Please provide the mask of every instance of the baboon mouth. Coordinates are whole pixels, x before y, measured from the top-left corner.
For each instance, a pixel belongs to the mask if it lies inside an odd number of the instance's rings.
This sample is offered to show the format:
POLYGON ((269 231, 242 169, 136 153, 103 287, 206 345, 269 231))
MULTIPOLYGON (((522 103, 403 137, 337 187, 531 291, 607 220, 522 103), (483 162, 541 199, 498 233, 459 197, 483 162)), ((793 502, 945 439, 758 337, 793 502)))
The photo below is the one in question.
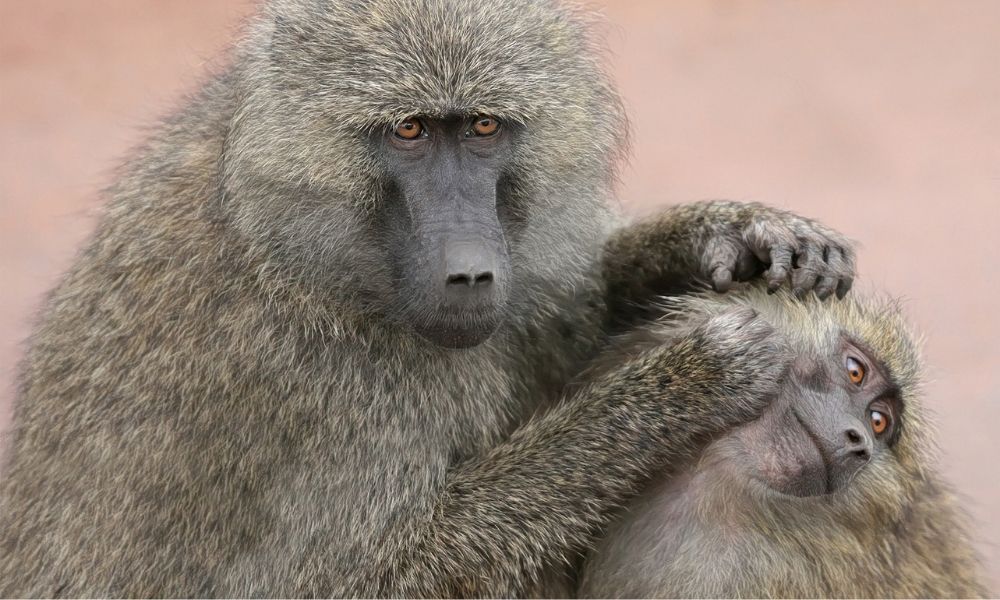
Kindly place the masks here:
POLYGON ((412 322, 413 329, 422 337, 442 347, 454 349, 461 349, 475 347, 489 339, 499 326, 500 320, 498 315, 477 314, 460 317, 449 315, 443 315, 437 318, 412 322))

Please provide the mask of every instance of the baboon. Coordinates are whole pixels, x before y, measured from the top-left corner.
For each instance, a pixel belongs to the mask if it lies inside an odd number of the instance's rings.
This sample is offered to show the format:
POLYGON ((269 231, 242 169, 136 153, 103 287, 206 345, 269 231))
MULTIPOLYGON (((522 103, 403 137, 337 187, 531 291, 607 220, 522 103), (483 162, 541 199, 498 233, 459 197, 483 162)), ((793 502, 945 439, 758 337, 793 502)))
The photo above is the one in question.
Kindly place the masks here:
POLYGON ((611 377, 560 401, 561 390, 615 330, 639 314, 652 294, 684 291, 704 281, 722 292, 735 280, 762 277, 772 286, 823 297, 848 292, 854 268, 851 246, 839 235, 810 220, 754 204, 712 202, 676 207, 633 226, 621 227, 610 202, 626 141, 626 123, 584 14, 545 0, 276 0, 265 4, 224 67, 135 153, 108 192, 108 205, 92 239, 48 300, 20 371, 13 441, 0 491, 0 595, 132 596, 489 595, 525 593, 546 570, 582 548, 649 473, 686 455, 703 439, 755 416, 773 394, 788 359, 766 325, 746 314, 724 315, 674 345, 627 362, 611 377))
POLYGON ((883 300, 846 300, 824 306, 814 301, 794 303, 787 294, 769 296, 753 289, 724 297, 693 296, 674 300, 662 322, 636 330, 600 359, 593 373, 661 344, 669 344, 706 319, 739 307, 757 311, 788 343, 796 357, 776 399, 758 419, 718 435, 697 459, 663 471, 620 515, 590 555, 582 571, 580 594, 590 597, 987 597, 978 561, 956 502, 933 468, 933 436, 922 410, 919 385, 921 367, 916 345, 895 303, 883 300))

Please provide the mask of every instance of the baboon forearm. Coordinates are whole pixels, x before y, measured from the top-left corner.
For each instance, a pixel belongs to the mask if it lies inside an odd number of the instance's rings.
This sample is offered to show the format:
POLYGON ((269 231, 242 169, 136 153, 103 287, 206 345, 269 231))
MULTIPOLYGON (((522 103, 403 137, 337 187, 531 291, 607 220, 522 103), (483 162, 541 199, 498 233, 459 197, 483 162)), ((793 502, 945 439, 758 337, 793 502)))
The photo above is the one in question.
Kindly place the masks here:
MULTIPOLYGON (((652 470, 665 463, 679 460, 699 446, 698 439, 721 425, 711 412, 713 401, 705 392, 678 382, 665 372, 659 385, 650 381, 650 392, 636 394, 636 383, 626 376, 609 383, 592 387, 517 431, 508 441, 483 457, 454 471, 430 524, 402 577, 389 586, 402 585, 406 595, 508 595, 521 593, 545 565, 568 558, 585 546, 611 513, 652 470)), ((649 379, 648 368, 636 369, 633 377, 649 379)))
POLYGON ((682 291, 691 287, 694 282, 703 277, 701 260, 710 239, 726 225, 745 219, 756 210, 764 210, 760 205, 726 201, 712 201, 673 206, 618 231, 607 242, 604 249, 603 272, 607 287, 609 306, 614 314, 626 309, 633 303, 639 303, 652 295, 682 291))

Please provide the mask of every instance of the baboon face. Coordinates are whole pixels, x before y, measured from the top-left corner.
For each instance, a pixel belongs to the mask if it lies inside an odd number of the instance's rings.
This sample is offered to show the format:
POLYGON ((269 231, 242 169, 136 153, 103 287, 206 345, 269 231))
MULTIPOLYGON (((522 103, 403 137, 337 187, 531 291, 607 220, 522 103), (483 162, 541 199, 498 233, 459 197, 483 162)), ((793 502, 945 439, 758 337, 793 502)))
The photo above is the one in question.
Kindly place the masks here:
POLYGON ((479 344, 495 330, 508 296, 510 258, 504 232, 497 206, 507 198, 498 197, 498 185, 509 160, 513 128, 488 115, 454 116, 448 118, 410 117, 375 140, 385 160, 389 186, 385 232, 401 313, 419 334, 445 347, 465 347, 479 344))
POLYGON ((802 497, 833 493, 846 488, 855 477, 878 454, 886 451, 895 441, 901 414, 900 393, 874 355, 861 344, 842 335, 830 355, 803 354, 794 363, 781 395, 761 419, 734 431, 732 438, 731 456, 750 477, 779 492, 802 497))

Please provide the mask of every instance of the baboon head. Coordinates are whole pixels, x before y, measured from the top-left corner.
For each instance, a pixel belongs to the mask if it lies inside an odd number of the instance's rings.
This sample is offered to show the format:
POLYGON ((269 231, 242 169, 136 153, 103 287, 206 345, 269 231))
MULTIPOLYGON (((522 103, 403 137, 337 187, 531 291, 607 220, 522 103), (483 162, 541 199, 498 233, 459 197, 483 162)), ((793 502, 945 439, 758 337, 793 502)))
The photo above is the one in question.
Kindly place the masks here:
POLYGON ((623 339, 598 368, 654 345, 668 343, 707 318, 738 306, 751 306, 786 338, 795 355, 780 392, 760 418, 710 440, 687 465, 674 465, 658 476, 609 529, 583 567, 580 593, 584 596, 646 597, 963 596, 979 594, 978 564, 951 497, 934 473, 932 432, 925 420, 919 390, 921 364, 916 344, 895 303, 852 298, 823 303, 814 298, 799 302, 784 292, 771 296, 757 287, 726 294, 672 299, 662 320, 623 339))
POLYGON ((237 78, 238 95, 223 158, 224 206, 239 230, 271 259, 272 276, 335 302, 345 322, 354 314, 377 314, 442 346, 465 347, 482 343, 525 303, 532 301, 538 288, 572 287, 579 272, 589 264, 608 223, 606 201, 627 131, 619 104, 586 33, 584 17, 554 3, 519 0, 394 0, 342 1, 275 0, 252 29, 237 78))
MULTIPOLYGON (((784 294, 768 296, 755 287, 722 302, 698 300, 700 306, 725 306, 729 303, 747 303, 782 331, 796 353, 782 391, 760 419, 735 429, 730 435, 715 442, 706 453, 705 464, 716 460, 780 498, 787 496, 803 498, 824 497, 823 506, 844 502, 853 507, 855 498, 890 485, 906 489, 913 474, 919 475, 925 457, 914 455, 915 448, 930 446, 918 393, 920 362, 914 339, 894 303, 853 298, 828 304, 816 301, 796 302, 784 294)), ((879 501, 877 493, 870 500, 879 501)))
POLYGON ((759 420, 735 430, 732 440, 734 455, 729 457, 733 467, 739 468, 774 491, 801 497, 829 494, 845 489, 870 462, 889 454, 902 426, 903 408, 899 385, 890 377, 882 360, 865 343, 845 332, 835 337, 825 353, 802 353, 796 359, 780 395, 759 420))

